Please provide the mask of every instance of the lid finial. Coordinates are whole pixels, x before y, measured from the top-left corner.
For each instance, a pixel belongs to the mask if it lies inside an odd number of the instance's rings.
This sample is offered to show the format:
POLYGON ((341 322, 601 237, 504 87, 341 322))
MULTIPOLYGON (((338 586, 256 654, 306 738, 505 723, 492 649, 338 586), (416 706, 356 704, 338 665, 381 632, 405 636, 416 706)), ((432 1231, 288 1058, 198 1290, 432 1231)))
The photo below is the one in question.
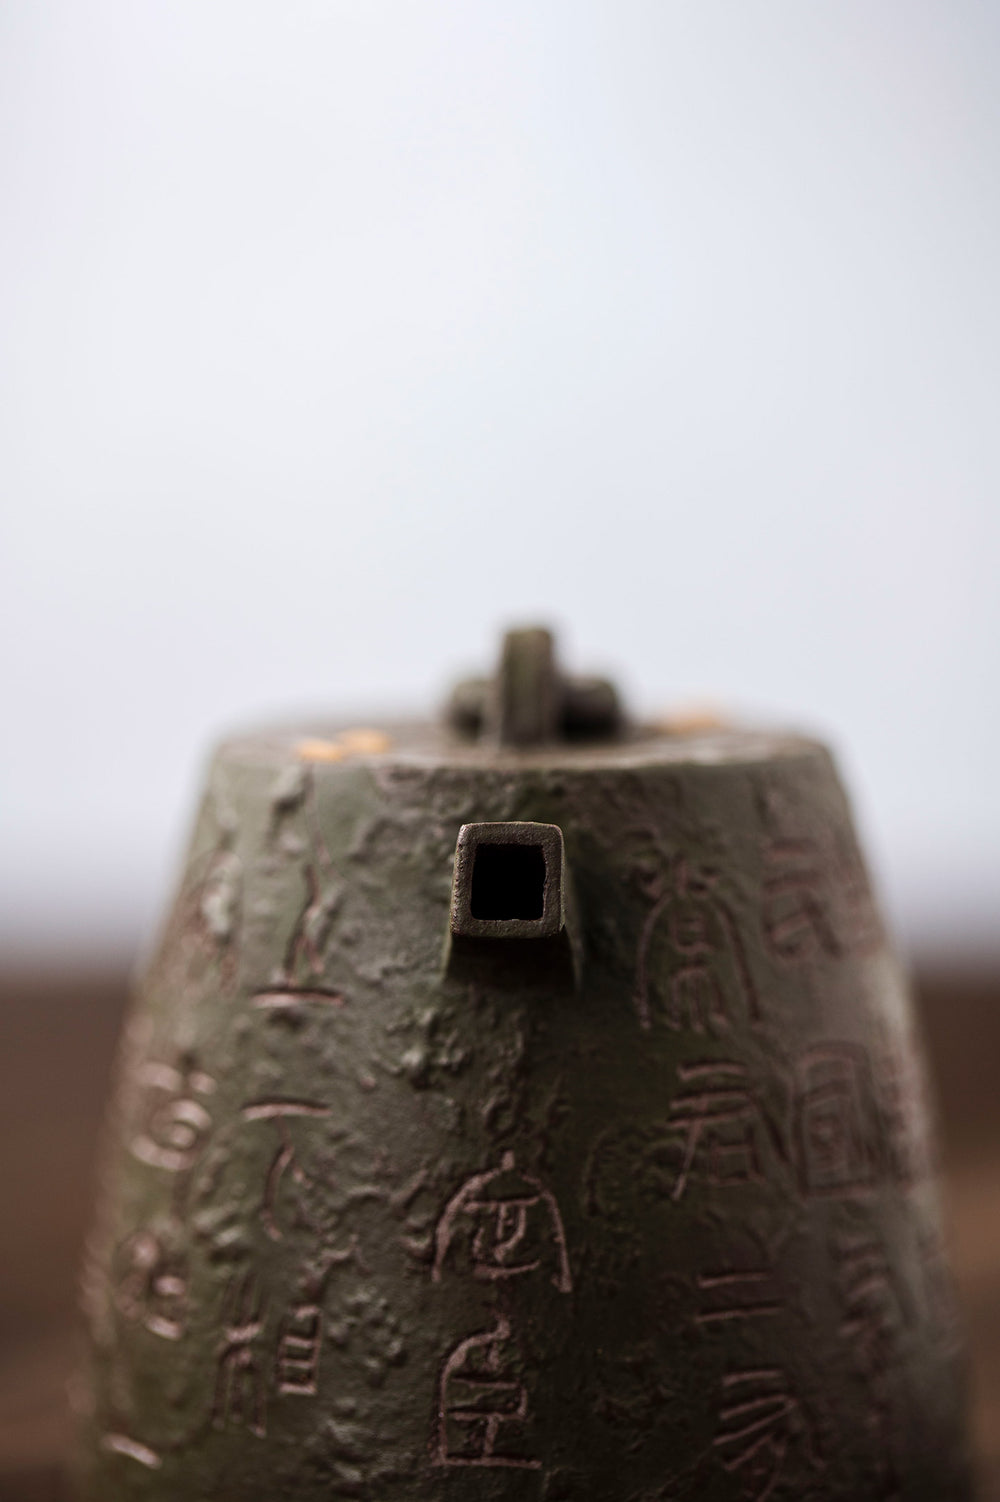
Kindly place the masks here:
POLYGON ((505 746, 526 748, 556 741, 610 738, 621 730, 623 719, 617 692, 611 681, 594 677, 565 676, 558 670, 552 633, 544 627, 510 629, 504 636, 497 672, 492 679, 469 679, 457 684, 446 711, 450 724, 460 732, 505 746))

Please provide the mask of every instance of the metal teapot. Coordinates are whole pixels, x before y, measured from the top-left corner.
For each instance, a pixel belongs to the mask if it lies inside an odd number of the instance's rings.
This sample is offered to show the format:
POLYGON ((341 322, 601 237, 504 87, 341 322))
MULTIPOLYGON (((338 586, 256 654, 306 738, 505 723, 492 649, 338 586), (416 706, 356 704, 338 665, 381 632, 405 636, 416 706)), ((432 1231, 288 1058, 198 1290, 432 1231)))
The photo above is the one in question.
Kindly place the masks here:
POLYGON ((88 1502, 317 1502, 349 1497, 381 1502, 734 1502, 739 1499, 957 1502, 967 1497, 959 1342, 942 1248, 910 1000, 875 907, 843 793, 824 746, 789 734, 628 724, 609 683, 560 676, 546 631, 510 633, 495 678, 459 686, 444 723, 357 731, 310 725, 233 738, 216 752, 174 907, 135 1000, 123 1041, 100 1202, 83 1281, 91 1353, 83 1406, 79 1493, 88 1502))

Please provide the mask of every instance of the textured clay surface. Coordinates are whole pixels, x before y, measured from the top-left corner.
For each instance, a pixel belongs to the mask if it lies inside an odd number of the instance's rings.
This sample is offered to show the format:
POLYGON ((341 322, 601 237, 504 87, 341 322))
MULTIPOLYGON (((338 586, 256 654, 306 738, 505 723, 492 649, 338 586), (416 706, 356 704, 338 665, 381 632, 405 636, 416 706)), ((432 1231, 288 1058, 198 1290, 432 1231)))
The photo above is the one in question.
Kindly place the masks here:
POLYGON ((812 742, 732 734, 503 755, 403 733, 339 743, 322 727, 307 740, 278 733, 226 743, 216 756, 172 914, 133 1004, 109 1127, 104 1190, 84 1277, 92 1363, 81 1386, 81 1494, 89 1502, 315 1502, 354 1497, 379 1502, 620 1502, 965 1499, 958 1342, 942 1254, 908 997, 875 910, 843 796, 826 752, 812 742), (559 827, 565 847, 565 963, 542 941, 450 945, 449 912, 458 830, 469 821, 533 821, 559 827))

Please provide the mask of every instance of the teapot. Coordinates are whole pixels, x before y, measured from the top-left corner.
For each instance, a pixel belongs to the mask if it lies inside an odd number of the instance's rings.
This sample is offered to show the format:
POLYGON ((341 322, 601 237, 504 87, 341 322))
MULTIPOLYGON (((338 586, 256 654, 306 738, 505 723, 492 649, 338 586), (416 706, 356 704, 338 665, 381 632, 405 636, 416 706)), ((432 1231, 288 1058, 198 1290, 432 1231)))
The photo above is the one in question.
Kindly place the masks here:
POLYGON ((215 753, 174 901, 125 1025, 83 1287, 89 1352, 80 1405, 79 1496, 87 1502, 317 1502, 346 1497, 385 1502, 729 1502, 790 1498, 954 1502, 968 1498, 960 1338, 942 1242, 921 1060, 905 978, 884 929, 833 760, 818 741, 707 721, 633 723, 610 682, 561 674, 547 630, 511 631, 494 677, 460 683, 440 721, 372 728, 313 722, 232 736, 215 753))

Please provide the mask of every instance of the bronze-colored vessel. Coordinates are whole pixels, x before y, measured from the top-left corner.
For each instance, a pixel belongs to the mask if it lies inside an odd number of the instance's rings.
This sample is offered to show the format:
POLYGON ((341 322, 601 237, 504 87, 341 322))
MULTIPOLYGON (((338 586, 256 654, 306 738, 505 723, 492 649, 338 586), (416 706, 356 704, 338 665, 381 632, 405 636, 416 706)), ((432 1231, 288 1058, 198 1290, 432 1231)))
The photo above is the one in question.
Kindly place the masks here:
POLYGON ((835 1499, 956 1502, 967 1497, 958 1339, 942 1247, 908 993, 875 908, 844 798, 826 749, 802 738, 723 728, 684 733, 626 723, 608 683, 560 678, 544 631, 509 635, 496 679, 458 689, 447 724, 359 731, 312 727, 233 738, 216 752, 175 905, 128 1021, 85 1292, 91 1347, 79 1488, 88 1502, 325 1502, 332 1498, 635 1502, 835 1499))

